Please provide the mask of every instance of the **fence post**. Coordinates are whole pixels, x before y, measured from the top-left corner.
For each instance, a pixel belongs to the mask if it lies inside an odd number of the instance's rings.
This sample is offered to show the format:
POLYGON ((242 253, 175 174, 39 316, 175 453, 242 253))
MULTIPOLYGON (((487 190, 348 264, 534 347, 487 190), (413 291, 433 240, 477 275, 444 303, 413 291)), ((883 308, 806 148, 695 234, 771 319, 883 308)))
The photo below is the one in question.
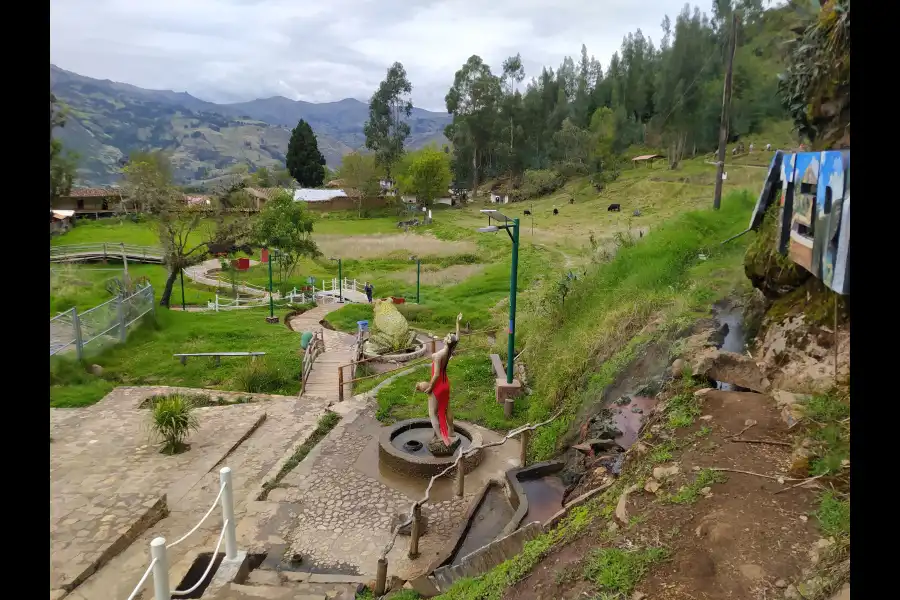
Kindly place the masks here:
POLYGON ((375 585, 373 592, 376 597, 379 597, 385 594, 387 571, 387 558, 378 558, 375 585))
POLYGON ((120 342, 125 343, 127 336, 127 332, 125 320, 124 301, 124 294, 120 294, 118 297, 117 306, 117 315, 119 323, 119 336, 120 342))
POLYGON ((76 356, 79 361, 83 360, 83 341, 79 316, 78 317, 77 308, 73 307, 72 311, 73 315, 73 325, 75 340, 76 356))
POLYGON ((343 401, 344 397, 344 386, 343 365, 338 366, 338 374, 339 396, 339 401, 343 401))
POLYGON ((156 309, 154 291, 152 287, 152 284, 148 284, 148 292, 151 309, 154 319, 156 316, 156 309))
POLYGON ((166 540, 160 536, 151 541, 151 558, 156 560, 152 568, 154 587, 154 600, 170 600, 171 596, 171 592, 169 582, 169 572, 167 559, 166 540))
POLYGON ((408 557, 411 559, 416 559, 419 555, 419 538, 421 534, 421 507, 419 504, 415 504, 413 508, 413 514, 411 526, 409 547, 408 550, 408 557))
POLYGON ((457 464, 455 475, 455 495, 461 499, 464 495, 464 483, 465 469, 463 452, 460 448, 460 458, 457 464))
POLYGON ((215 299, 215 312, 218 312, 219 310, 219 304, 218 295, 216 292, 215 299))
POLYGON ((234 513, 233 500, 232 470, 228 467, 223 467, 220 471, 220 484, 223 489, 221 500, 221 504, 223 512, 223 526, 225 529, 225 539, 226 559, 231 560, 236 559, 237 553, 236 526, 234 513))
POLYGON ((107 261, 107 243, 103 243, 103 255, 104 253, 103 262, 106 263, 107 261))

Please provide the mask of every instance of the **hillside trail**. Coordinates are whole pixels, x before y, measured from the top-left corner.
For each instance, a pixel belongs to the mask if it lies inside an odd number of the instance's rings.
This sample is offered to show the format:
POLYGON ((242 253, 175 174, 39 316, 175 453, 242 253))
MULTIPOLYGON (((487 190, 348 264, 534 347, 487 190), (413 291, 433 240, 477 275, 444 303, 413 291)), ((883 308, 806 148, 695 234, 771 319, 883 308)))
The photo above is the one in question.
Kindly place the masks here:
MULTIPOLYGON (((503 592, 503 600, 549 600, 596 597, 599 590, 624 592, 610 597, 655 600, 727 600, 741 598, 756 600, 842 600, 849 597, 849 584, 835 589, 827 577, 850 564, 847 558, 831 563, 832 554, 842 557, 841 542, 821 528, 817 516, 824 485, 809 476, 809 433, 796 426, 795 410, 803 395, 773 388, 773 370, 785 368, 711 346, 708 336, 686 361, 696 375, 700 357, 723 356, 735 366, 714 371, 718 385, 711 388, 705 379, 683 380, 684 364, 668 366, 669 352, 656 352, 651 346, 624 369, 611 388, 609 397, 644 395, 648 380, 660 381, 663 391, 656 395, 656 409, 649 411, 638 441, 626 452, 617 490, 593 510, 596 519, 568 543, 563 542, 535 565, 528 575, 503 592), (634 578, 611 579, 617 557, 653 548, 661 549, 662 557, 642 567, 634 578), (690 398, 693 417, 675 423, 672 409, 690 398), (722 384, 749 385, 746 374, 758 367, 760 392, 722 384)), ((611 480, 612 472, 604 458, 571 450, 564 455, 568 468, 578 462, 583 476, 571 494, 572 498, 611 480)), ((715 331, 715 325, 686 339, 687 346, 715 331)), ((582 427, 580 443, 593 436, 590 420, 582 427)))

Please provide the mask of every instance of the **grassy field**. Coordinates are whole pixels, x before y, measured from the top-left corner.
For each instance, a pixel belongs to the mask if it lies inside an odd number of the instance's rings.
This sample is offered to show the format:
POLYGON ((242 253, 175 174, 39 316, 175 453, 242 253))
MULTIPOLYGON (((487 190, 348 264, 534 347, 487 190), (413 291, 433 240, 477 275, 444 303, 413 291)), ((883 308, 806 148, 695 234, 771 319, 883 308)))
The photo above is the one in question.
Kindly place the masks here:
POLYGON ((111 347, 99 354, 86 358, 86 364, 98 364, 103 367, 102 378, 90 374, 85 367, 66 357, 54 357, 51 361, 50 405, 54 407, 86 406, 97 401, 116 385, 166 385, 294 395, 299 393, 302 361, 299 352, 300 337, 282 324, 273 325, 265 323, 266 309, 248 309, 215 313, 182 313, 177 311, 157 310, 157 321, 146 323, 132 333, 125 345, 111 347), (213 358, 192 358, 183 366, 172 354, 211 351, 263 351, 268 355, 252 364, 247 357, 223 358, 219 367, 215 367, 213 358))
MULTIPOLYGON (((702 306, 733 282, 744 241, 721 247, 716 244, 745 226, 752 201, 748 196, 726 195, 721 212, 690 213, 711 205, 714 167, 699 156, 673 171, 664 167, 628 169, 600 194, 582 180, 572 181, 555 194, 501 209, 509 215, 522 217, 519 275, 519 344, 538 383, 536 402, 516 418, 539 419, 564 399, 576 406, 587 385, 579 375, 590 364, 600 365, 593 390, 636 350, 635 334, 645 323, 661 314, 667 319, 702 306), (569 269, 580 274, 563 310, 556 308, 553 288, 569 269), (622 204, 621 214, 605 211, 612 201, 622 204), (521 214, 526 208, 534 212, 533 234, 531 218, 521 214), (598 269, 618 249, 618 257, 598 269), (704 263, 695 259, 702 251, 708 258, 704 263)), ((325 256, 316 260, 302 260, 291 277, 274 284, 281 289, 304 286, 308 276, 326 280, 337 276, 337 266, 329 257, 341 257, 344 277, 373 282, 376 297, 396 296, 408 299, 400 309, 414 328, 441 336, 451 329, 459 311, 474 329, 504 325, 508 308, 510 244, 505 233, 481 234, 475 230, 487 223, 479 210, 490 205, 481 198, 462 208, 434 207, 434 223, 405 233, 397 231, 395 209, 386 209, 361 220, 353 210, 318 215, 314 235, 325 256), (416 268, 412 255, 421 259, 421 304, 415 304, 416 268)), ((177 314, 160 310, 158 327, 136 332, 127 344, 90 359, 107 369, 100 379, 61 360, 52 365, 51 403, 55 406, 77 406, 96 401, 115 384, 148 383, 242 389, 241 358, 213 369, 203 361, 190 361, 186 369, 169 357, 176 351, 261 350, 272 353, 271 362, 286 375, 267 384, 271 391, 296 394, 300 365, 295 353, 299 341, 284 326, 266 326, 259 310, 212 314, 177 314)), ((117 272, 99 270, 102 266, 54 267, 51 271, 51 314, 75 305, 82 310, 110 298, 103 284, 117 272)), ((50 241, 52 245, 104 242, 158 245, 154 223, 111 220, 83 221, 71 231, 50 241)), ((739 166, 740 158, 730 167, 725 191, 748 187, 754 196, 765 175, 765 169, 739 166)), ((425 409, 402 393, 403 381, 384 390, 389 419, 425 409)), ((373 318, 370 306, 347 305, 327 318, 339 330, 355 331, 357 320, 373 318)), ((466 417, 503 428, 502 415, 489 402, 464 408, 466 417)), ((147 276, 160 293, 166 276, 164 266, 132 265, 131 276, 147 276)), ((186 301, 191 304, 205 304, 216 292, 185 280, 186 301)), ((268 269, 261 264, 240 275, 239 280, 263 286, 268 284, 268 269)), ((466 380, 457 390, 471 389, 477 398, 478 382, 466 380)), ((536 442, 537 453, 550 453, 552 443, 536 442)), ((768 164, 761 152, 744 162, 768 164)), ((176 284, 174 299, 180 302, 180 286, 176 284)), ((487 374, 486 350, 480 365, 487 374)))
MULTIPOLYGON (((487 349, 475 347, 453 358, 448 366, 448 375, 451 381, 451 407, 454 418, 476 423, 494 430, 508 430, 523 423, 526 413, 526 405, 518 402, 512 420, 504 419, 503 406, 495 401, 495 377, 487 349)), ((428 416, 426 395, 415 390, 416 382, 430 380, 430 362, 412 373, 398 378, 379 390, 377 418, 384 423, 392 423, 405 419, 428 416)), ((460 351, 465 346, 464 342, 459 345, 460 351)))
POLYGON ((749 288, 740 264, 748 241, 743 237, 723 247, 721 242, 744 229, 753 206, 753 198, 747 192, 725 196, 721 211, 704 210, 685 213, 656 229, 652 235, 638 240, 625 239, 613 261, 592 266, 576 284, 563 305, 551 288, 528 296, 522 304, 519 327, 526 360, 533 378, 537 401, 530 404, 528 416, 530 421, 542 420, 562 408, 562 417, 536 434, 531 450, 537 459, 546 459, 554 453, 558 442, 583 403, 598 396, 647 341, 656 336, 663 336, 708 311, 712 302, 734 291, 749 288))
MULTIPOLYGON (((82 264, 76 265, 50 264, 50 312, 51 316, 67 310, 73 307, 83 311, 107 301, 114 297, 106 288, 107 281, 113 278, 121 279, 123 275, 122 264, 111 261, 107 264, 82 264)), ((157 299, 164 288, 167 275, 166 267, 160 265, 133 263, 129 265, 129 276, 133 281, 145 277, 151 282, 157 299)), ((216 292, 214 288, 196 283, 185 277, 184 285, 186 305, 203 305, 214 299, 216 292)), ((173 292, 173 305, 181 302, 181 283, 177 280, 173 292)))

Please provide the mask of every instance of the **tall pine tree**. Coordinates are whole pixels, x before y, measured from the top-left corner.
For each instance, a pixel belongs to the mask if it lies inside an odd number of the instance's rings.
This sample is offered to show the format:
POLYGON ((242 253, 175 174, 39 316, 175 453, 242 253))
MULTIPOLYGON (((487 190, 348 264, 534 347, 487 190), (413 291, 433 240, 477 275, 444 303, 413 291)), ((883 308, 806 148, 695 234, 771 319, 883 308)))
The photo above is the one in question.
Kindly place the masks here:
POLYGON ((302 187, 317 187, 323 185, 325 174, 325 158, 318 149, 316 137, 309 124, 301 119, 292 131, 286 158, 286 168, 302 187))

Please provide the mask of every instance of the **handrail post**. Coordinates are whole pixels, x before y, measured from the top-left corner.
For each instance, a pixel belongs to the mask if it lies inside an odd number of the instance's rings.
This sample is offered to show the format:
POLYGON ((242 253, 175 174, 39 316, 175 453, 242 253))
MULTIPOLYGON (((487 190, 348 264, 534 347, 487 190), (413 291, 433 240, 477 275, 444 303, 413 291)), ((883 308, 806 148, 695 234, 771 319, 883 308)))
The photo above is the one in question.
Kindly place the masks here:
POLYGON ((229 467, 223 467, 220 471, 220 484, 223 489, 221 500, 221 504, 223 512, 223 526, 225 529, 225 539, 226 559, 233 560, 237 557, 236 525, 235 521, 233 501, 233 495, 232 472, 229 467))
POLYGON ((151 541, 150 546, 151 554, 151 558, 156 560, 152 568, 154 587, 154 600, 170 600, 171 596, 169 581, 169 571, 167 558, 166 541, 163 537, 157 537, 151 541))
POLYGON ((118 297, 117 306, 117 316, 119 323, 119 338, 121 343, 125 343, 127 336, 127 332, 125 320, 124 301, 124 294, 120 294, 118 297))
POLYGON ((462 449, 460 449, 460 458, 457 464, 455 475, 455 495, 461 499, 464 495, 464 483, 465 469, 464 458, 462 449))
POLYGON ((416 559, 419 555, 419 538, 421 534, 421 507, 419 504, 415 504, 413 508, 413 514, 411 526, 409 547, 408 550, 408 557, 411 559, 416 559))
POLYGON ((344 384, 343 369, 343 365, 339 365, 338 368, 339 401, 344 401, 344 384))
POLYGON ((83 343, 80 320, 77 312, 77 308, 73 307, 72 309, 73 317, 73 325, 75 340, 76 356, 79 361, 83 360, 83 343))
POLYGON ((377 564, 377 569, 375 582, 375 586, 373 592, 376 597, 384 595, 386 587, 387 569, 388 564, 386 558, 379 558, 377 564))

